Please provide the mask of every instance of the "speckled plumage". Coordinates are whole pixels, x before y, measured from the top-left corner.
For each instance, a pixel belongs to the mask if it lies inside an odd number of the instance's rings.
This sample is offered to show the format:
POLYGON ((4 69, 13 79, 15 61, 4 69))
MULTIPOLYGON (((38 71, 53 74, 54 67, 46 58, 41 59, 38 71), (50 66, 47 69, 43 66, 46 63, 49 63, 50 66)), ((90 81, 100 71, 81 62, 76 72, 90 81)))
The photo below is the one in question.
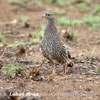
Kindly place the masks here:
POLYGON ((50 14, 49 12, 50 16, 47 16, 46 14, 48 14, 47 12, 45 15, 46 16, 47 22, 47 26, 45 31, 43 40, 41 42, 41 44, 40 44, 43 56, 45 57, 53 63, 55 63, 53 64, 59 63, 63 64, 68 63, 68 57, 69 59, 68 52, 66 50, 65 46, 64 46, 62 41, 61 40, 59 36, 59 34, 55 25, 55 20, 53 14, 50 14))

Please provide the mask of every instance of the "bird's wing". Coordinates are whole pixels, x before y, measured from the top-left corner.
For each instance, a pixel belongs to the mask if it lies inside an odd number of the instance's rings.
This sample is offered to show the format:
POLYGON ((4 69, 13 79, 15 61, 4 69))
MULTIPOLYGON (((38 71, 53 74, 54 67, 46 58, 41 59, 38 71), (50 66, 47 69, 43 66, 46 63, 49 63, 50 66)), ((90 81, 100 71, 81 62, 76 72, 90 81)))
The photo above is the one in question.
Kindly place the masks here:
POLYGON ((73 51, 75 50, 68 45, 66 45, 63 43, 64 48, 65 46, 66 51, 73 51))
POLYGON ((60 36, 60 32, 59 31, 59 36, 62 43, 66 50, 67 51, 74 51, 74 49, 70 47, 70 46, 65 44, 64 42, 65 42, 61 35, 60 36))

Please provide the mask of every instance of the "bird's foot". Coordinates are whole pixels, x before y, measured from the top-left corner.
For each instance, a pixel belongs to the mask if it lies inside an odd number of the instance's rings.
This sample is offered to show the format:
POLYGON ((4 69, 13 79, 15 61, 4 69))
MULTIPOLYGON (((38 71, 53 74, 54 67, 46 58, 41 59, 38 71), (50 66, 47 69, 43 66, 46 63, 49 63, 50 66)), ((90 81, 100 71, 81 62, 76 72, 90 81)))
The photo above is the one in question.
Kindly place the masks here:
POLYGON ((56 65, 54 64, 52 75, 56 75, 56 65))
POLYGON ((63 66, 64 70, 64 75, 66 75, 66 66, 65 65, 63 66))
POLYGON ((53 69, 52 75, 56 75, 55 69, 54 71, 53 69))

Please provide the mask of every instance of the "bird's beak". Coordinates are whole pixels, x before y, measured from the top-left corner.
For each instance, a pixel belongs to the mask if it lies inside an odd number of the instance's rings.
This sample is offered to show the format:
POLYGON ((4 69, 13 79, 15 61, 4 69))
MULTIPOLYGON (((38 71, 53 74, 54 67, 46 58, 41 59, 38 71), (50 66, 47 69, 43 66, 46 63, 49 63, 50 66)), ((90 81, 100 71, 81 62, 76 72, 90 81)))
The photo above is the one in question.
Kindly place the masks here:
POLYGON ((45 14, 44 16, 43 14, 42 18, 46 18, 45 14))

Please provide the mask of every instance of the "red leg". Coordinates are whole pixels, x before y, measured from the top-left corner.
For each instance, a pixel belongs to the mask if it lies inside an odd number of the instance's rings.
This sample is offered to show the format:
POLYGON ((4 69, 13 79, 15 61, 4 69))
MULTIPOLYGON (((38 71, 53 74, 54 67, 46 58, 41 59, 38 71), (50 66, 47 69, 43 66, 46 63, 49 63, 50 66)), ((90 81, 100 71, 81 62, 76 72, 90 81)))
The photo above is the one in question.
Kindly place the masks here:
POLYGON ((63 66, 64 70, 64 74, 66 74, 66 66, 65 65, 63 66))
POLYGON ((54 64, 52 75, 53 73, 53 75, 56 74, 56 65, 54 64))

